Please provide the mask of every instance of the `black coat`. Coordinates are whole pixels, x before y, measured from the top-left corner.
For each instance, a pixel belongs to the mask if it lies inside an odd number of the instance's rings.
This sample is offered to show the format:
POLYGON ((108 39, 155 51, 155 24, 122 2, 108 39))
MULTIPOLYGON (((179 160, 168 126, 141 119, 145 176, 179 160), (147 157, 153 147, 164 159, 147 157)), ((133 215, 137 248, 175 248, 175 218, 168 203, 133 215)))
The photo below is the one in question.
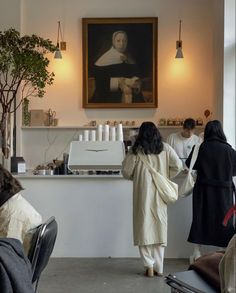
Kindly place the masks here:
MULTIPOLYGON (((205 141, 201 144, 196 162, 193 169, 197 170, 197 179, 193 191, 193 219, 188 240, 190 242, 199 244, 226 247, 229 241, 235 233, 235 229, 233 226, 233 217, 228 223, 227 227, 224 227, 222 223, 227 211, 233 206, 234 188, 232 177, 236 175, 236 151, 227 143, 218 139, 214 138, 205 141)), ((189 166, 191 158, 192 152, 191 152, 185 164, 189 166)))

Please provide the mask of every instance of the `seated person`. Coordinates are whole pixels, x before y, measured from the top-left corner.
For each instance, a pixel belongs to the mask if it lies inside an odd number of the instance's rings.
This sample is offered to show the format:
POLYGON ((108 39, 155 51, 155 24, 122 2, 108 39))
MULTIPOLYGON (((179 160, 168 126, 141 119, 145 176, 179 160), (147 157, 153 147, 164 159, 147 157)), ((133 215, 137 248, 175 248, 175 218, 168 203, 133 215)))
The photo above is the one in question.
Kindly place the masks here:
POLYGON ((184 122, 182 131, 180 132, 170 134, 167 138, 167 142, 176 152, 179 157, 182 161, 184 166, 185 166, 185 161, 188 157, 194 145, 202 142, 202 139, 198 136, 194 134, 196 123, 194 119, 190 118, 189 118, 184 121, 184 122))
POLYGON ((40 214, 31 206, 29 202, 24 199, 19 192, 24 189, 23 188, 18 180, 12 176, 12 174, 0 165, 0 237, 7 238, 15 238, 19 240, 23 243, 25 254, 26 252, 26 256, 30 247, 30 242, 35 228, 42 223, 42 218, 40 214))
MULTIPOLYGON (((221 292, 224 293, 236 293, 236 234, 234 234, 234 235, 231 239, 227 247, 224 255, 219 265, 219 271, 221 287, 221 292)), ((236 215, 236 203, 227 213, 223 222, 223 225, 226 226, 230 218, 234 215, 236 215)))
MULTIPOLYGON (((189 270, 193 270, 197 273, 198 277, 190 272, 186 274, 186 271, 178 273, 178 275, 172 283, 166 283, 173 288, 171 285, 176 283, 181 285, 185 289, 189 292, 209 292, 206 285, 208 284, 212 288, 211 292, 232 293, 236 293, 236 234, 234 234, 229 242, 225 251, 223 250, 208 253, 198 258, 190 265, 189 270)), ((223 225, 226 227, 229 221, 233 216, 236 212, 236 204, 228 210, 223 221, 223 225)), ((169 275, 172 277, 172 281, 174 276, 169 275)))
POLYGON ((202 256, 197 259, 194 263, 190 265, 189 270, 195 270, 206 282, 222 293, 236 293, 236 233, 230 241, 227 247, 225 253, 223 250, 209 253, 202 256))
POLYGON ((11 293, 15 292, 20 293, 35 293, 32 283, 32 271, 31 264, 24 252, 23 247, 21 243, 18 239, 10 238, 0 238, 0 293, 11 293))
POLYGON ((236 291, 236 234, 235 234, 230 241, 227 247, 225 254, 222 259, 219 265, 219 269, 221 288, 221 292, 224 293, 235 293, 236 291))

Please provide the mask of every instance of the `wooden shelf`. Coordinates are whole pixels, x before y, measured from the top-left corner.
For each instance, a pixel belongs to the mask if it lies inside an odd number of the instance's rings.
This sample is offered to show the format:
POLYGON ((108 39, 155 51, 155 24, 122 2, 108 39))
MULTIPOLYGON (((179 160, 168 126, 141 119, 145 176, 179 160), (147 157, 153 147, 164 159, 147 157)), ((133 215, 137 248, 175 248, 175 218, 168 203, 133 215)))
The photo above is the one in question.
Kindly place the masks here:
MULTIPOLYGON (((97 129, 97 126, 22 126, 21 128, 22 130, 39 129, 51 129, 55 130, 66 129, 97 129)), ((159 129, 180 129, 183 127, 181 126, 158 126, 159 129)), ((125 126, 127 125, 123 126, 124 129, 137 129, 141 126, 125 126)), ((197 129, 203 129, 204 127, 204 125, 200 126, 196 126, 197 129)), ((111 128, 113 126, 112 124, 111 128)))
MULTIPOLYGON (((57 130, 62 129, 97 129, 97 126, 22 126, 21 128, 22 130, 33 129, 59 129, 57 130)), ((123 126, 124 129, 132 129, 139 128, 139 126, 123 126)), ((115 125, 111 125, 112 128, 115 125)))
POLYGON ((89 126, 23 126, 20 128, 24 130, 31 129, 94 129, 97 127, 89 126))

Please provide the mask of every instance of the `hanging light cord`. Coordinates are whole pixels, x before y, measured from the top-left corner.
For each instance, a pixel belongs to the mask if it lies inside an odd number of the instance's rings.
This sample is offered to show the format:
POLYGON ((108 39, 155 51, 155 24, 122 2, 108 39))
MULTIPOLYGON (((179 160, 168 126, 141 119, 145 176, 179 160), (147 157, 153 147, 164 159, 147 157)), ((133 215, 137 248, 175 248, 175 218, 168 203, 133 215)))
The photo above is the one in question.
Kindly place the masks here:
POLYGON ((58 21, 58 25, 57 40, 57 46, 59 49, 59 38, 60 38, 62 42, 63 40, 62 34, 60 21, 58 21))
POLYGON ((58 21, 58 26, 57 39, 57 46, 59 49, 59 40, 60 26, 60 21, 58 21))
POLYGON ((181 28, 182 20, 180 20, 179 25, 179 41, 181 41, 181 28))

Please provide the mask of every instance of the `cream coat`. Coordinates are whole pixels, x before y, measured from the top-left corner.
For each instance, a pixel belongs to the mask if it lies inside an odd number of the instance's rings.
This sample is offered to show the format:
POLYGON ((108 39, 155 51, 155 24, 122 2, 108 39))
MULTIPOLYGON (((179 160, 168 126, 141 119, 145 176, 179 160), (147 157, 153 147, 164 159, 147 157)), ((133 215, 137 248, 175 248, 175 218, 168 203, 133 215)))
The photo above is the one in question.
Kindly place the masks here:
MULTIPOLYGON (((134 245, 146 245, 157 244, 165 246, 167 245, 167 206, 160 197, 156 189, 150 173, 148 169, 144 165, 137 155, 129 152, 122 163, 122 173, 124 177, 129 180, 133 180, 133 231, 134 245)), ((181 161, 172 147, 165 143, 164 144, 164 150, 158 155, 147 155, 146 158, 151 166, 164 176, 170 179, 176 176, 182 169, 182 163, 181 161)))
POLYGON ((19 193, 17 193, 5 202, 0 208, 0 237, 13 238, 20 240, 23 244, 25 253, 27 254, 29 249, 31 239, 35 228, 42 223, 42 218, 40 214, 31 206, 29 202, 24 199, 19 193))

